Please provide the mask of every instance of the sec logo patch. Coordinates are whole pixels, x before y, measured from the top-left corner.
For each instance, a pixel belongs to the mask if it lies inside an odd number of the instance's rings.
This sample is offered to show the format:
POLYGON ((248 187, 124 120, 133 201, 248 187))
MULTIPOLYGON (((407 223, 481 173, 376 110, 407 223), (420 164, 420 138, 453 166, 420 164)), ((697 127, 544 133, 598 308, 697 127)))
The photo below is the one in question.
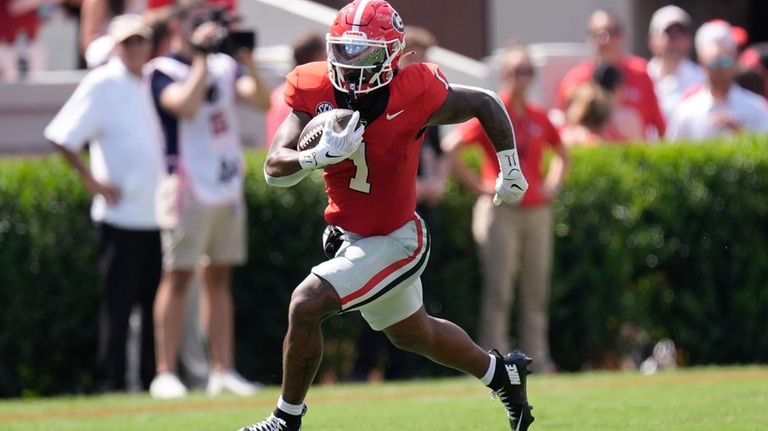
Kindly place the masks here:
POLYGON ((318 115, 324 112, 330 111, 334 109, 332 104, 329 102, 325 101, 318 104, 316 108, 316 115, 318 115))

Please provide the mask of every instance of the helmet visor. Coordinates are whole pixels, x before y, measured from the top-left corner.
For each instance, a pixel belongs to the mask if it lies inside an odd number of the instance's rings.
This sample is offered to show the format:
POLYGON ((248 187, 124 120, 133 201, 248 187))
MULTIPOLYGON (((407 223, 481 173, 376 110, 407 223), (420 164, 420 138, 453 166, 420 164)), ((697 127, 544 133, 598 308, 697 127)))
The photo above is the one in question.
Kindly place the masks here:
POLYGON ((332 63, 340 67, 362 69, 376 67, 380 67, 387 61, 389 56, 385 45, 371 44, 368 42, 364 43, 346 42, 336 42, 334 41, 329 43, 329 57, 332 63))

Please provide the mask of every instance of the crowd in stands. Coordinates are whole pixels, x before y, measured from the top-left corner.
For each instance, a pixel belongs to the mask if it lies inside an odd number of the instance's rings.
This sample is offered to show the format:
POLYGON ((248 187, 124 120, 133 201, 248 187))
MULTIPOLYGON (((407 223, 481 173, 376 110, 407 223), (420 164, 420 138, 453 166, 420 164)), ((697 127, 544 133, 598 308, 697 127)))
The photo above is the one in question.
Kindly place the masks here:
MULTIPOLYGON (((270 141, 290 109, 283 100, 284 84, 271 90, 259 76, 252 52, 216 53, 218 25, 236 26, 238 6, 234 0, 199 0, 0 0, 0 81, 16 81, 45 66, 45 55, 37 34, 52 7, 79 9, 79 53, 85 66, 92 69, 44 133, 81 176, 94 197, 91 216, 100 228, 100 269, 105 290, 101 306, 100 380, 103 390, 125 390, 125 345, 130 311, 136 304, 143 314, 141 385, 158 398, 182 397, 188 391, 176 371, 185 300, 196 266, 202 265, 203 294, 200 309, 211 362, 208 392, 214 395, 226 390, 247 396, 260 388, 234 371, 233 308, 229 285, 232 266, 245 261, 246 216, 242 202, 243 165, 234 104, 240 101, 267 113, 266 142, 270 141), (214 9, 230 17, 224 25, 205 23, 214 9), (90 142, 90 167, 78 153, 90 142)), ((435 206, 441 200, 449 172, 477 197, 472 226, 484 280, 479 315, 479 344, 508 350, 511 338, 518 338, 523 349, 536 359, 537 372, 555 372, 548 345, 548 300, 553 248, 551 206, 563 183, 569 164, 568 148, 578 146, 699 140, 741 132, 768 133, 768 42, 746 46, 744 30, 718 18, 696 26, 689 14, 677 6, 665 6, 654 13, 648 27, 648 45, 653 57, 648 60, 626 53, 626 24, 610 10, 595 11, 586 23, 592 56, 568 72, 560 83, 552 112, 528 102, 528 91, 537 73, 525 46, 515 43, 505 49, 499 94, 514 127, 522 168, 530 186, 521 203, 493 206, 494 183, 499 169, 494 150, 477 121, 465 123, 442 138, 436 128, 427 129, 418 187, 419 211, 429 225, 440 222, 435 206), (459 151, 474 144, 484 150, 480 176, 463 166, 459 151), (518 337, 508 328, 514 297, 521 301, 518 337)), ((293 42, 294 65, 326 60, 324 35, 303 34, 293 42)), ((400 67, 426 60, 435 38, 424 29, 407 28, 406 49, 415 53, 404 56, 400 67)), ((359 364, 361 379, 382 377, 375 357, 370 364, 359 364)), ((358 343, 361 350, 369 351, 374 336, 367 332, 358 343)), ((429 295, 430 281, 425 273, 425 292, 429 295)))

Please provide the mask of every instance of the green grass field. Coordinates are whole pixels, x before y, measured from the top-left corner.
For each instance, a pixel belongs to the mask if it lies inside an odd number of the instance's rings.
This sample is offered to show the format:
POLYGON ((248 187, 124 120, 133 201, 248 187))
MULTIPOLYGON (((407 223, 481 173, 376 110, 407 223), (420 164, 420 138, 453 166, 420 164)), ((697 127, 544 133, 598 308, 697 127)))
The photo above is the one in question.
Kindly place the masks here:
MULTIPOLYGON (((685 431, 768 431, 768 367, 698 368, 647 376, 631 373, 588 373, 530 377, 529 397, 535 408, 536 421, 530 431, 588 430, 685 431)), ((421 381, 395 384, 318 386, 313 388, 308 399, 309 412, 304 421, 304 429, 309 431, 446 430, 508 430, 503 410, 498 401, 491 401, 486 390, 476 380, 465 378, 433 381, 421 381)), ((38 430, 55 431, 124 430, 128 431, 211 430, 234 431, 244 425, 260 420, 273 408, 279 389, 273 386, 253 397, 241 398, 230 396, 211 398, 197 393, 183 400, 167 401, 152 400, 145 394, 0 401, 0 431, 38 430)))

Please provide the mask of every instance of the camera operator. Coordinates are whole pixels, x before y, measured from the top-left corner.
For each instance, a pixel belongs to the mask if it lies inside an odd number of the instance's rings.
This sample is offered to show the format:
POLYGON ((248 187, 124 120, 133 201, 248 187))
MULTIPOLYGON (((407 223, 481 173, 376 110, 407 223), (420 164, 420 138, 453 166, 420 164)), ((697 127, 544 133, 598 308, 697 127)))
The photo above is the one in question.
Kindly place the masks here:
POLYGON ((261 110, 269 107, 269 91, 258 78, 251 49, 236 50, 235 56, 242 67, 231 57, 220 52, 228 34, 219 14, 202 2, 189 2, 180 4, 168 23, 171 40, 171 54, 151 61, 147 72, 155 105, 161 121, 165 140, 167 176, 163 179, 158 206, 161 210, 164 269, 154 307, 157 373, 149 392, 158 399, 184 396, 187 390, 176 374, 179 345, 182 332, 185 298, 196 267, 202 265, 203 294, 201 304, 203 323, 208 335, 208 348, 212 366, 206 391, 212 396, 226 390, 243 396, 256 392, 257 385, 247 381, 233 368, 233 307, 230 289, 231 267, 245 261, 246 216, 242 190, 243 182, 242 152, 237 122, 236 102, 240 100, 261 110))

